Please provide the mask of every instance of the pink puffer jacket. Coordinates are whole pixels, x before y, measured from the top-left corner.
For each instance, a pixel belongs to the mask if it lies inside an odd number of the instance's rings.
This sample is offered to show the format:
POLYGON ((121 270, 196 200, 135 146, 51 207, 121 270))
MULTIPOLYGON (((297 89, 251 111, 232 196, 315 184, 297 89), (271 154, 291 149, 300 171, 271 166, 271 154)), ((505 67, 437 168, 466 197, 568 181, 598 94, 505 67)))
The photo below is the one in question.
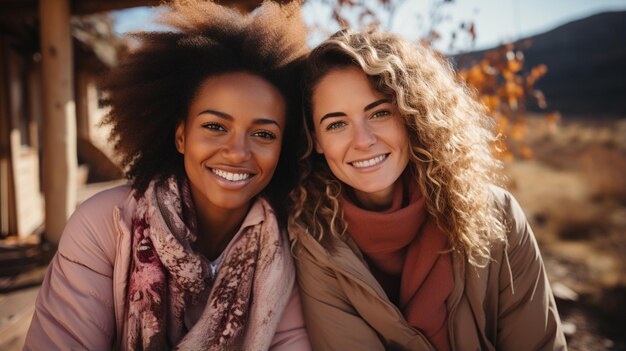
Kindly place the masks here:
MULTIPOLYGON (((94 350, 127 349, 124 342, 126 293, 128 272, 131 254, 130 221, 137 204, 129 186, 121 186, 100 193, 83 203, 67 222, 57 253, 50 265, 37 299, 35 312, 26 340, 24 350, 94 350)), ((276 331, 270 350, 310 350, 308 339, 303 320, 299 292, 296 286, 276 331)))

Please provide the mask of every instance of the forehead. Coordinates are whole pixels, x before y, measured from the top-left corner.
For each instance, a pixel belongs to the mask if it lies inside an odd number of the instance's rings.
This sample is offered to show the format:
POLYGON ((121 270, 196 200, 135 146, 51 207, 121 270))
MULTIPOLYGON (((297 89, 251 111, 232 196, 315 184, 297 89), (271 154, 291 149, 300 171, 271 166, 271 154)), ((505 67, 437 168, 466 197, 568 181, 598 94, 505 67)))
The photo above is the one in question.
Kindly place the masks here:
POLYGON ((352 66, 335 69, 324 76, 313 89, 312 100, 314 110, 325 109, 329 108, 350 107, 355 106, 361 108, 372 102, 385 97, 384 94, 377 91, 365 73, 359 67, 352 66))
POLYGON ((247 72, 233 72, 210 77, 204 80, 199 86, 190 105, 190 116, 194 116, 200 111, 207 109, 213 109, 233 116, 270 118, 277 119, 283 126, 285 122, 285 100, 281 93, 273 84, 261 77, 247 72))

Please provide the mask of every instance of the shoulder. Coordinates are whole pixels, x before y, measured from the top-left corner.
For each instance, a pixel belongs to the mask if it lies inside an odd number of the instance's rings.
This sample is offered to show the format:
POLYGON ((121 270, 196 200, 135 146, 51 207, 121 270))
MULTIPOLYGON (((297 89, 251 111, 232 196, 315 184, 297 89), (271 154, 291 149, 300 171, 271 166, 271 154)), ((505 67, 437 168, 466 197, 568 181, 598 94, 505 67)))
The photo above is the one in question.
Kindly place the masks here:
POLYGON ((116 207, 122 208, 133 202, 131 186, 123 185, 96 194, 81 204, 67 221, 59 245, 59 254, 69 260, 83 264, 87 262, 99 262, 113 264, 115 257, 117 237, 117 231, 113 213, 116 207))
POLYGON ((491 193, 494 207, 500 214, 506 229, 507 235, 510 241, 512 235, 522 233, 526 231, 528 225, 527 218, 521 206, 512 194, 508 191, 500 187, 494 185, 490 185, 489 189, 491 193))
POLYGON ((102 229, 111 227, 113 220, 113 211, 116 206, 122 208, 127 206, 129 202, 133 202, 132 189, 129 185, 121 185, 101 192, 96 194, 82 203, 78 207, 69 219, 66 226, 63 236, 65 238, 67 234, 71 234, 74 229, 86 229, 98 231, 102 229))
POLYGON ((508 191, 494 186, 491 190, 494 197, 495 206, 502 212, 506 233, 505 247, 501 246, 494 259, 500 263, 496 264, 498 277, 494 279, 487 277, 487 282, 499 282, 493 285, 493 290, 497 289, 498 300, 488 302, 497 313, 497 333, 494 345, 499 349, 514 349, 512 348, 550 350, 563 348, 565 341, 560 326, 560 322, 537 241, 521 207, 515 198, 508 191))
MULTIPOLYGON (((305 232, 305 235, 299 236, 299 238, 292 247, 292 251, 296 259, 295 261, 298 269, 298 278, 306 294, 311 292, 307 290, 315 290, 320 292, 338 289, 337 280, 339 276, 346 276, 355 277, 359 280, 371 285, 376 285, 360 253, 355 251, 356 244, 336 238, 329 238, 333 248, 329 251, 309 234, 305 232)), ((338 290, 334 292, 339 296, 338 290)))
MULTIPOLYGON (((297 240, 292 243, 292 253, 295 257, 295 261, 298 272, 297 276, 302 288, 306 294, 309 287, 316 287, 329 286, 328 279, 334 279, 334 268, 329 252, 309 234, 305 232, 299 232, 297 236, 297 240)), ((293 231, 289 234, 294 234, 293 231)))
POLYGON ((292 251, 296 259, 296 262, 305 265, 313 264, 317 266, 330 266, 330 254, 326 248, 321 245, 308 231, 301 228, 296 228, 298 229, 290 228, 289 235, 292 241, 292 251))
POLYGON ((512 194, 506 190, 496 186, 491 186, 490 189, 492 193, 495 207, 500 213, 505 229, 506 239, 504 243, 506 256, 512 265, 519 264, 523 266, 534 260, 536 260, 540 257, 539 248, 536 239, 525 214, 521 206, 512 194))
POLYGON ((489 185, 488 188, 490 193, 492 197, 493 204, 499 209, 508 211, 513 207, 520 207, 513 195, 507 190, 495 185, 489 185))
POLYGON ((111 208, 119 204, 123 204, 129 197, 132 197, 133 191, 132 187, 127 184, 119 185, 114 187, 97 193, 86 200, 79 205, 76 212, 83 211, 87 211, 96 208, 101 208, 104 206, 111 206, 111 208))

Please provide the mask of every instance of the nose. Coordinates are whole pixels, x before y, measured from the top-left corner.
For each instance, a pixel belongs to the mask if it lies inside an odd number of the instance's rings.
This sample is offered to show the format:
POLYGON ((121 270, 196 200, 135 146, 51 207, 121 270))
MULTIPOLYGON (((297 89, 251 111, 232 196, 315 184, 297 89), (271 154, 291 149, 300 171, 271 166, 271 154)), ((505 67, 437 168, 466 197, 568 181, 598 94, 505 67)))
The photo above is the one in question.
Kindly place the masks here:
POLYGON ((234 135, 227 140, 223 146, 223 153, 225 158, 229 161, 236 164, 245 162, 251 158, 251 153, 246 136, 247 135, 234 135))
POLYGON ((354 129, 353 142, 354 148, 360 150, 366 150, 376 143, 377 139, 375 134, 371 126, 367 125, 367 123, 356 123, 354 129))

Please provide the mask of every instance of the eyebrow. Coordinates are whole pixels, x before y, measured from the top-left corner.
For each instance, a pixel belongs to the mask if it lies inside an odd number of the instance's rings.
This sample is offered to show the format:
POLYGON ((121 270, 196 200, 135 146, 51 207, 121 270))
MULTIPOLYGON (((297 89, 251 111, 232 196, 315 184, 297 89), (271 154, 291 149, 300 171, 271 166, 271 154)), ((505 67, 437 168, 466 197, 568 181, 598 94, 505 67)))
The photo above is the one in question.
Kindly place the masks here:
MULTIPOLYGON (((207 109, 202 111, 197 115, 207 114, 211 114, 223 119, 225 119, 229 121, 234 121, 234 117, 226 113, 210 109, 207 109)), ((253 119, 253 124, 266 125, 273 124, 277 126, 278 128, 282 130, 282 129, 278 122, 272 119, 268 118, 257 118, 253 119)))
MULTIPOLYGON (((365 112, 382 104, 391 102, 388 98, 384 98, 373 102, 365 106, 363 110, 365 112)), ((341 117, 346 116, 346 114, 342 112, 330 112, 332 113, 325 114, 320 120, 320 125, 326 118, 341 117)))

